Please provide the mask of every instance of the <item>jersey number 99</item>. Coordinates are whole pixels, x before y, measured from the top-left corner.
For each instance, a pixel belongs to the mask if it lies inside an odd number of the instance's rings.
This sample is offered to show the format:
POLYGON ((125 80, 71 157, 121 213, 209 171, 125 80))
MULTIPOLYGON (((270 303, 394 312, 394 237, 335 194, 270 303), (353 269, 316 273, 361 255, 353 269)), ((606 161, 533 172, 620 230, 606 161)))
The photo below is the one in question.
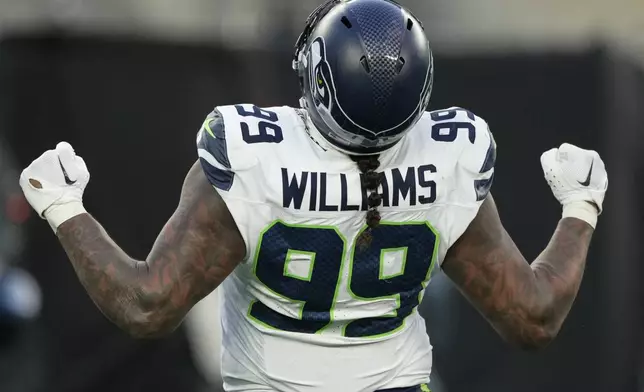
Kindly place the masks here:
POLYGON ((242 137, 245 142, 249 144, 262 143, 281 143, 283 140, 283 135, 282 128, 277 124, 278 120, 278 116, 275 112, 263 109, 253 105, 236 105, 235 107, 239 116, 244 117, 254 117, 260 120, 257 124, 258 126, 258 133, 253 135, 247 122, 241 122, 240 125, 242 133, 242 137), (245 106, 250 106, 251 110, 247 110, 245 106))
POLYGON ((349 263, 348 293, 357 303, 384 302, 395 305, 391 311, 381 316, 351 320, 343 325, 342 334, 347 337, 378 337, 395 332, 403 326, 405 318, 410 315, 419 304, 421 293, 428 281, 435 261, 439 242, 437 234, 431 226, 425 222, 400 224, 383 222, 380 226, 371 230, 372 240, 368 247, 363 248, 354 241, 347 254, 348 242, 335 227, 291 225, 277 220, 262 232, 256 251, 253 271, 258 279, 276 296, 289 305, 296 304, 299 312, 296 318, 282 314, 257 301, 252 303, 248 313, 251 318, 270 328, 286 331, 312 334, 320 332, 333 322, 340 284, 345 261, 349 263), (308 272, 297 276, 289 272, 289 264, 296 257, 308 259, 308 272), (386 271, 385 264, 391 254, 397 255, 402 264, 397 272, 386 271))

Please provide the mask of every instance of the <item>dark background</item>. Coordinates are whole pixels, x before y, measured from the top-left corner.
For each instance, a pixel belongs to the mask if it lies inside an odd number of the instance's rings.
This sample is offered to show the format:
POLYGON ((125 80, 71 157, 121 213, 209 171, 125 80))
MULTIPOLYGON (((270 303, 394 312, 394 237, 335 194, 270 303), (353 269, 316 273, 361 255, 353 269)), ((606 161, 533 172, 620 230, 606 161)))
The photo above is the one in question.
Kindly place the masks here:
MULTIPOLYGON (((488 121, 499 147, 494 193, 504 224, 528 259, 535 258, 550 238, 561 210, 542 177, 539 154, 564 142, 598 150, 606 162, 611 185, 593 244, 580 294, 557 341, 541 353, 523 353, 506 346, 440 274, 434 279, 422 306, 435 350, 435 371, 443 384, 437 392, 492 392, 637 391, 644 350, 644 294, 640 288, 642 221, 641 195, 644 110, 644 76, 635 64, 601 45, 584 52, 571 53, 448 55, 437 53, 433 109, 454 106, 466 107, 488 121)), ((262 105, 297 105, 298 90, 288 51, 231 50, 213 45, 170 44, 126 38, 78 37, 48 32, 32 35, 5 37, 0 43, 0 130, 19 167, 25 167, 42 151, 52 148, 60 140, 69 141, 87 162, 93 176, 84 198, 86 207, 130 255, 143 259, 178 200, 181 182, 196 157, 193 139, 204 117, 215 105, 246 102, 262 105)), ((105 320, 81 287, 48 225, 35 217, 25 225, 27 245, 20 260, 42 286, 44 305, 40 319, 5 333, 0 345, 0 391, 19 392, 205 391, 212 390, 196 370, 183 329, 164 341, 138 341, 128 338, 105 320)))

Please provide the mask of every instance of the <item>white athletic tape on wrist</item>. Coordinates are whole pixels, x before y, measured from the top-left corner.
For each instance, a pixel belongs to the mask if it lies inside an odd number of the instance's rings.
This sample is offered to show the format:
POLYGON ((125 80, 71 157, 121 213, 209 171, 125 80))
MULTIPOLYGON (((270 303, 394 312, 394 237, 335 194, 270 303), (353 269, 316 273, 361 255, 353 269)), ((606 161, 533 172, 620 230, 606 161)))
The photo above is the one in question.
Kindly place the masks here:
POLYGON ((54 232, 55 233, 57 232, 57 228, 63 223, 72 218, 81 214, 86 213, 86 210, 81 202, 74 202, 61 205, 56 205, 51 207, 46 211, 45 211, 44 215, 54 232))
POLYGON ((576 218, 582 220, 586 222, 594 228, 595 228, 597 223, 598 217, 598 211, 595 206, 588 202, 582 201, 578 201, 564 206, 563 209, 562 218, 576 218))

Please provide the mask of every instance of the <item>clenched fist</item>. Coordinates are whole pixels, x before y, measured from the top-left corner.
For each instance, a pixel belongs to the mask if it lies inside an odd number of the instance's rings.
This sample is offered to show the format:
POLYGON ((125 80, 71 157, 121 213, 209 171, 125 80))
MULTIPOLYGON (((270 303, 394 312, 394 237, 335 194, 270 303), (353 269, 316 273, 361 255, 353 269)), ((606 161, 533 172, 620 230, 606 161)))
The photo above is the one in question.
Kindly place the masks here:
POLYGON ((558 148, 552 149, 544 153, 541 158, 542 167, 547 181, 551 188, 554 195, 564 208, 564 217, 573 217, 584 220, 594 227, 596 226, 597 217, 603 209, 603 203, 608 184, 608 179, 605 165, 597 152, 590 150, 585 150, 570 144, 563 144, 558 148))
POLYGON ((75 216, 85 212, 82 202, 82 196, 90 178, 89 172, 83 159, 76 155, 71 145, 65 142, 60 142, 54 150, 48 150, 35 160, 20 174, 20 185, 29 203, 40 216, 48 221, 55 232, 59 225, 75 216))

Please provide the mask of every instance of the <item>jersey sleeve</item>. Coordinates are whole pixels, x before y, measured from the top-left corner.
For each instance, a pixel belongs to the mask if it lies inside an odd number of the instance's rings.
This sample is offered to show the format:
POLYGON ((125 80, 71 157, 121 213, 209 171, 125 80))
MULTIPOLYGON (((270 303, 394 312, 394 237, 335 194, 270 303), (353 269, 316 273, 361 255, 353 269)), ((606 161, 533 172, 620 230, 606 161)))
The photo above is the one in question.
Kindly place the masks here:
POLYGON ((239 130, 234 127, 235 119, 227 120, 226 108, 217 108, 208 115, 198 133, 196 142, 199 160, 205 176, 213 187, 213 191, 217 191, 226 204, 247 246, 247 257, 249 253, 249 240, 253 206, 262 202, 260 189, 262 185, 261 178, 254 169, 257 165, 258 160, 253 150, 240 141, 239 130))
POLYGON ((234 127, 227 126, 227 122, 221 109, 217 108, 208 115, 197 135, 197 149, 200 163, 208 180, 215 188, 228 197, 235 197, 245 199, 252 199, 255 192, 248 187, 256 183, 253 168, 259 162, 253 151, 238 140, 234 127))
POLYGON ((466 143, 462 153, 457 164, 457 170, 460 181, 459 185, 460 189, 459 193, 462 198, 461 202, 466 204, 473 203, 479 206, 487 197, 493 184, 496 159, 496 143, 486 121, 479 117, 475 116, 475 120, 471 121, 474 128, 474 138, 470 138, 469 143, 466 143))
POLYGON ((497 146, 487 122, 481 118, 466 110, 459 109, 459 117, 455 119, 469 132, 467 138, 463 132, 458 136, 459 154, 455 166, 453 183, 454 188, 450 194, 450 210, 448 219, 449 223, 445 228, 443 248, 440 250, 443 256, 447 251, 462 235, 476 216, 480 207, 489 194, 494 180, 497 146))
POLYGON ((222 191, 230 191, 232 187, 235 175, 231 165, 229 156, 225 130, 225 125, 223 117, 216 108, 205 120, 198 134, 197 140, 198 156, 205 174, 211 184, 218 189, 222 191))

